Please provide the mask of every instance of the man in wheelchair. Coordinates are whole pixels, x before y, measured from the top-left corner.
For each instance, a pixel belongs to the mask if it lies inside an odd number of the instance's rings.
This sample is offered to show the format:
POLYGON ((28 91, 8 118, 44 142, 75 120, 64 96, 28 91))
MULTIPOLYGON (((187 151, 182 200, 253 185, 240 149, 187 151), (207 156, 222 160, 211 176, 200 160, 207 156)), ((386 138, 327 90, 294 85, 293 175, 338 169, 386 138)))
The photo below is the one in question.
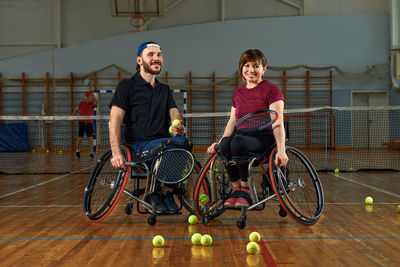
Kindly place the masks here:
MULTIPOLYGON (((275 165, 286 166, 288 159, 285 150, 285 135, 283 119, 284 97, 280 89, 274 84, 262 78, 267 67, 267 61, 263 53, 257 49, 251 49, 242 53, 239 62, 239 72, 241 79, 246 81, 243 85, 235 89, 232 100, 232 105, 230 118, 227 124, 222 139, 217 143, 213 143, 208 149, 208 154, 215 154, 217 144, 221 154, 225 159, 225 166, 232 183, 232 189, 230 197, 223 203, 227 207, 234 207, 248 206, 252 202, 251 195, 248 184, 248 160, 251 154, 263 154, 267 149, 276 143, 277 147, 277 151, 275 165), (274 110, 277 116, 277 121, 264 131, 253 134, 242 134, 236 131, 237 124, 245 115, 261 110, 274 110)), ((247 124, 244 120, 242 124, 247 124)))
MULTIPOLYGON (((155 76, 161 72, 163 61, 160 46, 154 42, 145 42, 139 46, 137 53, 137 73, 131 78, 122 80, 117 87, 110 104, 110 110, 109 132, 112 155, 111 163, 114 168, 124 168, 125 159, 120 150, 120 128, 121 124, 125 124, 124 136, 125 140, 139 157, 148 156, 154 153, 166 142, 170 141, 184 144, 188 142, 184 136, 184 126, 172 126, 173 137, 169 133, 169 127, 172 121, 178 118, 182 123, 182 118, 168 86, 159 82, 155 76)), ((148 194, 145 201, 149 203, 156 203, 156 213, 174 212, 178 211, 179 207, 175 202, 173 195, 173 188, 178 184, 171 184, 163 186, 165 194, 161 194, 161 183, 153 178, 148 185, 148 194)))

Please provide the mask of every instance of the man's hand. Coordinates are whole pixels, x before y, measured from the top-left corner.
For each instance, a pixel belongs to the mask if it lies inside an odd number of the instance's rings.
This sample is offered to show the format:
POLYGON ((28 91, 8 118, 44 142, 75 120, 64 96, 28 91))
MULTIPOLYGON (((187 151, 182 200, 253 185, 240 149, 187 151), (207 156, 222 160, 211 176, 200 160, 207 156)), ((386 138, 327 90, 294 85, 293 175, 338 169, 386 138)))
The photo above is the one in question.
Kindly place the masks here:
POLYGON ((116 153, 116 155, 113 155, 111 159, 111 163, 114 168, 120 168, 118 169, 125 168, 124 162, 125 164, 125 159, 123 155, 121 154, 123 153, 116 153))

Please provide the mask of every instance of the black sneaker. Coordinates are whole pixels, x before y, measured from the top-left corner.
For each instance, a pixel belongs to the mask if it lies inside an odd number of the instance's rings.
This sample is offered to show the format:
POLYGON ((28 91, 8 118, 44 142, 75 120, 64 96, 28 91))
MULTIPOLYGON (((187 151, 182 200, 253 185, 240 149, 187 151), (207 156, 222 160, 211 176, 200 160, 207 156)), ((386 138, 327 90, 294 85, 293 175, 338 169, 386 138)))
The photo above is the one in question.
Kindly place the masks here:
POLYGON ((157 193, 152 193, 146 197, 145 200, 147 202, 152 205, 153 202, 157 203, 156 204, 156 212, 159 213, 164 213, 168 210, 167 208, 163 202, 161 196, 157 193))
POLYGON ((94 158, 94 154, 92 153, 90 153, 90 158, 93 159, 94 158))
POLYGON ((163 201, 165 205, 168 209, 170 212, 174 213, 178 211, 179 209, 178 205, 176 204, 174 198, 173 193, 174 192, 168 191, 164 197, 163 201))
POLYGON ((78 150, 76 153, 76 157, 79 158, 80 158, 80 152, 78 150))

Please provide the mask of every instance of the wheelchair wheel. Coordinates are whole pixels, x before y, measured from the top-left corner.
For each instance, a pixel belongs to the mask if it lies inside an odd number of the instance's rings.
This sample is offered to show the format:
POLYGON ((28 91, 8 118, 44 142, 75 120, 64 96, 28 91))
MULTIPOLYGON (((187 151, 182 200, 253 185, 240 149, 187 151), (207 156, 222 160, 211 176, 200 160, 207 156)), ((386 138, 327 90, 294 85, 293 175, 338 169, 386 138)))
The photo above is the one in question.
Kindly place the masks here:
POLYGON ((223 162, 219 159, 217 153, 208 159, 204 167, 203 167, 197 180, 193 198, 196 214, 202 218, 203 223, 219 216, 225 211, 224 202, 229 195, 231 188, 231 183, 223 162), (203 204, 200 200, 200 197, 204 194, 208 195, 208 202, 203 204))
MULTIPOLYGON (((112 211, 115 207, 124 191, 129 177, 130 169, 129 167, 126 171, 113 168, 110 161, 112 157, 111 150, 107 150, 97 162, 91 174, 84 193, 84 212, 89 219, 95 222, 99 222, 105 219, 112 211)), ((129 150, 125 146, 121 146, 121 151, 126 160, 131 161, 131 156, 129 150)))
POLYGON ((277 150, 276 146, 271 153, 269 161, 269 174, 271 178, 271 184, 274 190, 282 208, 294 219, 301 224, 306 225, 311 225, 316 223, 322 213, 324 205, 324 199, 322 186, 317 173, 312 165, 305 155, 299 150, 287 145, 286 150, 289 160, 287 167, 279 167, 275 166, 274 162, 277 150))
MULTIPOLYGON (((186 210, 191 214, 195 214, 195 207, 193 199, 194 191, 196 186, 197 178, 199 175, 201 170, 201 166, 199 162, 195 159, 195 165, 191 175, 183 182, 182 183, 183 192, 181 201, 186 210)), ((205 181, 206 184, 209 181, 205 181)))

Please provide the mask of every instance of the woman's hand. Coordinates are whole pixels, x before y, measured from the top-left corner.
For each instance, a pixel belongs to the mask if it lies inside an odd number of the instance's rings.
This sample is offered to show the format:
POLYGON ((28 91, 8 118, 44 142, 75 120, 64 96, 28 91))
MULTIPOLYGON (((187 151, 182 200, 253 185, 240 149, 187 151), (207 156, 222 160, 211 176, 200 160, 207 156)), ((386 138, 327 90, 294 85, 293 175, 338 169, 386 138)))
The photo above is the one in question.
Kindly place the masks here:
POLYGON ((276 153, 275 161, 275 165, 278 166, 282 166, 280 167, 286 166, 289 160, 287 155, 285 151, 281 151, 277 150, 279 151, 276 153))
POLYGON ((208 147, 207 152, 208 154, 212 155, 217 153, 215 149, 215 147, 219 144, 216 142, 214 143, 208 147))

